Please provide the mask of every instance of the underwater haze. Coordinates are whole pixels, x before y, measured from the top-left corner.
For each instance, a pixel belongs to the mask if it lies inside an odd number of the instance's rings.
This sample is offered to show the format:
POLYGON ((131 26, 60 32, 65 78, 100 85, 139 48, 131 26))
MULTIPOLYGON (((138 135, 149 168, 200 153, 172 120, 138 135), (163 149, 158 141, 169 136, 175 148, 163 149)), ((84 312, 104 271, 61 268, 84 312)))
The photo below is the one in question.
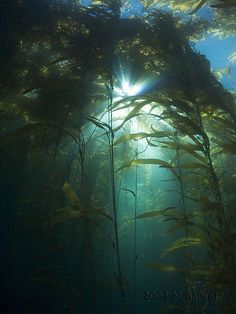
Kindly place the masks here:
POLYGON ((6 314, 206 314, 236 314, 236 308, 236 156, 236 1, 229 0, 2 0, 0 6, 0 181, 1 238, 0 281, 1 285, 0 312, 6 314))

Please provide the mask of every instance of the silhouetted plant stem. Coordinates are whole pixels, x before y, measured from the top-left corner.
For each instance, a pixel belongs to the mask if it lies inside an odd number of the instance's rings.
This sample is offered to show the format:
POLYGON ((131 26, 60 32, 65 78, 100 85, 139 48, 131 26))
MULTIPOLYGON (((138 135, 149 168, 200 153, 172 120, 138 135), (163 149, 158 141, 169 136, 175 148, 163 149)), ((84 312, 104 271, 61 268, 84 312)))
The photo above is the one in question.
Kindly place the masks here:
POLYGON ((209 171, 213 186, 213 191, 215 195, 215 200, 217 203, 217 218, 219 226, 224 235, 225 231, 226 223, 225 211, 222 198, 221 191, 218 178, 215 172, 215 171, 212 160, 211 153, 210 141, 204 129, 204 127, 200 111, 197 103, 195 103, 197 116, 198 116, 198 122, 202 131, 203 137, 203 141, 204 153, 207 160, 209 171))
POLYGON ((117 261, 118 272, 118 276, 119 284, 121 294, 123 309, 124 312, 124 302, 125 294, 123 286, 123 279, 121 266, 120 253, 119 244, 118 223, 117 207, 116 194, 115 173, 114 162, 114 142, 113 123, 112 108, 113 98, 112 93, 113 89, 112 80, 111 80, 107 89, 108 91, 108 111, 110 123, 110 134, 109 138, 110 156, 110 161, 111 179, 112 201, 113 212, 114 220, 115 242, 115 249, 117 261))
MULTIPOLYGON (((178 180, 180 188, 180 196, 181 194, 180 202, 180 206, 183 211, 184 221, 184 225, 185 225, 184 229, 186 240, 187 242, 190 238, 189 233, 189 229, 187 226, 188 220, 186 210, 185 196, 184 192, 183 175, 181 166, 180 147, 178 146, 179 140, 177 131, 176 130, 174 140, 176 144, 176 160, 178 172, 178 180)), ((195 287, 194 280, 192 274, 193 259, 192 256, 191 246, 187 245, 185 250, 186 260, 186 274, 187 288, 189 293, 191 293, 195 291, 195 287)), ((191 302, 191 300, 187 300, 185 310, 186 308, 186 313, 191 313, 192 309, 191 302)), ((195 300, 192 301, 194 303, 195 309, 197 305, 195 300)))
MULTIPOLYGON (((135 302, 136 294, 136 279, 137 261, 137 223, 135 218, 134 223, 134 250, 133 254, 134 262, 134 273, 133 284, 134 296, 134 300, 135 302)), ((138 216, 137 215, 137 205, 138 187, 138 168, 136 164, 135 169, 135 196, 134 213, 134 217, 138 216)), ((137 155, 138 153, 138 142, 137 140, 136 153, 137 155)))

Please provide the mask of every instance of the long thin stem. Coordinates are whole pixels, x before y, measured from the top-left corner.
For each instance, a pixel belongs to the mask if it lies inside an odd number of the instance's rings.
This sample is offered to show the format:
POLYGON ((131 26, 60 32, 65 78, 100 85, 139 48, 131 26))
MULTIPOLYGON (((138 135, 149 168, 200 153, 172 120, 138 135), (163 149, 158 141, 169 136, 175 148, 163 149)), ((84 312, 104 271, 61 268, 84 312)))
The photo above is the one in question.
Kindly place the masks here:
POLYGON ((123 284, 123 280, 121 264, 120 255, 119 241, 118 226, 117 204, 116 199, 116 190, 115 177, 114 156, 114 138, 113 127, 112 106, 113 99, 112 92, 112 82, 108 88, 108 111, 110 123, 110 130, 111 130, 109 138, 110 158, 111 181, 112 197, 112 203, 114 220, 115 242, 116 256, 117 260, 118 272, 119 285, 123 304, 124 307, 124 300, 125 294, 123 284))
MULTIPOLYGON (((134 277, 133 282, 134 298, 135 300, 136 294, 136 277, 137 259, 137 227, 136 218, 134 221, 134 277)), ((137 187, 138 179, 138 168, 136 164, 135 173, 135 196, 134 213, 134 217, 138 216, 137 215, 137 201, 138 185, 137 187)), ((137 140, 136 153, 137 155, 138 153, 138 142, 137 140)))
MULTIPOLYGON (((180 189, 180 196, 181 194, 180 203, 180 207, 183 211, 184 221, 184 228, 186 240, 187 244, 190 238, 189 233, 188 222, 186 210, 186 206, 184 189, 183 178, 183 174, 181 166, 180 149, 179 145, 179 140, 177 132, 176 133, 174 140, 176 144, 176 160, 178 171, 178 178, 180 189)), ((186 271, 187 287, 190 293, 194 292, 195 290, 194 280, 192 274, 192 269, 193 261, 191 248, 188 244, 185 251, 186 257, 186 266, 187 270, 186 271)), ((186 301, 186 313, 191 313, 191 300, 186 301)), ((195 307, 197 306, 196 301, 197 300, 193 300, 195 307)))

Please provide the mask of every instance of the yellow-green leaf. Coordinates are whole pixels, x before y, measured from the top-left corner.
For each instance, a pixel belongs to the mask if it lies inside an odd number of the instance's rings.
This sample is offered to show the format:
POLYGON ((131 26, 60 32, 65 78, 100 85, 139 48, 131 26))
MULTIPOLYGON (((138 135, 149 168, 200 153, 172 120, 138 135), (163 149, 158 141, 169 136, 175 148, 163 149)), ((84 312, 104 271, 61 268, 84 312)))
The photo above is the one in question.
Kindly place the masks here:
POLYGON ((163 160, 150 158, 148 159, 136 159, 125 162, 117 171, 118 171, 126 167, 128 167, 132 165, 158 165, 161 167, 169 169, 177 178, 178 176, 178 175, 176 171, 173 166, 169 163, 163 160))
POLYGON ((114 146, 115 145, 126 142, 126 141, 131 140, 137 140, 142 139, 148 136, 148 134, 144 132, 139 132, 141 133, 127 134, 122 136, 114 142, 114 146))
POLYGON ((187 237, 189 238, 182 237, 184 238, 180 238, 175 241, 162 253, 161 257, 163 257, 167 254, 177 249, 179 249, 185 247, 193 246, 206 245, 206 244, 207 243, 200 238, 187 237))
POLYGON ((148 103, 150 102, 144 101, 145 102, 138 103, 134 108, 126 117, 123 121, 120 126, 117 127, 113 130, 115 131, 119 130, 125 123, 127 121, 133 118, 134 117, 138 116, 140 114, 140 110, 148 103))
POLYGON ((148 211, 135 217, 136 219, 143 218, 151 218, 161 216, 163 214, 162 211, 155 210, 153 211, 148 211))
POLYGON ((141 218, 149 218, 161 216, 166 214, 167 215, 171 210, 175 210, 177 208, 173 207, 169 207, 167 208, 162 210, 158 210, 148 211, 138 215, 138 216, 135 217, 136 219, 141 218))
POLYGON ((182 269, 175 267, 177 266, 165 264, 154 263, 152 264, 148 264, 146 265, 148 268, 155 269, 167 272, 174 272, 179 271, 177 272, 181 271, 181 272, 184 270, 180 270, 182 269))
POLYGON ((63 190, 66 195, 70 201, 72 206, 77 207, 79 208, 77 209, 81 209, 81 204, 80 200, 78 196, 75 192, 74 190, 68 182, 65 182, 63 188, 63 190))
POLYGON ((92 212, 98 215, 106 218, 112 221, 113 221, 112 217, 104 210, 106 209, 100 208, 93 208, 92 212))

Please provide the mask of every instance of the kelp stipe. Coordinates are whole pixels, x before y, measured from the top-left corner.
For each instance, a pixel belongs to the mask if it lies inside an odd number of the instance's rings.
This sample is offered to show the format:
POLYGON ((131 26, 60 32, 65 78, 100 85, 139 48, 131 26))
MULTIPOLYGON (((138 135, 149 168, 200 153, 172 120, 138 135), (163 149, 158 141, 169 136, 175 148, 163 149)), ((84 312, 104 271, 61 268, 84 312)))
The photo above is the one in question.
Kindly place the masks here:
MULTIPOLYGON (((169 300, 164 304, 155 304, 157 312, 166 305, 166 312, 180 311, 188 313, 202 313, 213 310, 222 313, 235 313, 235 216, 234 173, 236 133, 235 105, 232 95, 223 88, 211 71, 209 61, 193 49, 189 42, 202 37, 210 22, 201 20, 192 15, 191 21, 186 21, 175 15, 152 9, 151 5, 164 2, 168 7, 191 13, 198 10, 206 1, 144 1, 143 17, 125 18, 122 6, 127 1, 92 1, 90 7, 84 7, 77 1, 46 1, 44 9, 40 1, 4 2, 2 12, 13 9, 5 20, 7 44, 3 42, 1 85, 1 190, 4 197, 3 216, 5 234, 10 239, 6 246, 14 253, 4 255, 7 270, 4 280, 6 287, 13 285, 22 287, 24 298, 18 291, 17 308, 12 309, 7 296, 6 307, 8 312, 46 312, 50 311, 68 313, 86 312, 91 313, 120 313, 122 300, 129 312, 155 310, 143 302, 140 291, 143 287, 147 288, 157 273, 155 285, 171 282, 170 274, 179 273, 188 292, 212 290, 224 294, 224 299, 202 302, 189 300, 180 306, 169 300), (120 83, 119 71, 130 76, 130 84, 137 80, 143 80, 143 90, 136 95, 125 92, 115 100, 115 87, 120 83), (18 262, 24 272, 14 278, 18 262), (121 191, 125 192, 127 205, 121 196, 119 202, 117 196, 121 191), (156 224, 155 228, 143 227, 146 222, 156 224), (126 172, 126 185, 122 179, 122 173, 126 172), (148 260, 148 249, 154 251, 148 260), (131 210, 135 199, 135 213, 131 210)), ((234 23, 220 24, 211 25, 214 33, 231 34, 234 23)), ((212 13, 217 21, 225 21, 226 9, 214 6, 212 13)), ((228 8, 228 19, 233 22, 233 7, 228 8)), ((13 295, 7 288, 5 295, 13 295)), ((226 2, 219 3, 224 7, 226 2)))
POLYGON ((113 120, 113 94, 112 96, 113 90, 113 78, 111 77, 107 87, 108 95, 108 107, 107 109, 109 117, 108 120, 111 132, 110 130, 109 135, 108 133, 110 152, 109 150, 110 158, 111 181, 112 197, 112 204, 114 220, 115 243, 115 249, 117 260, 118 274, 116 275, 117 281, 119 285, 121 294, 123 307, 123 311, 125 311, 125 303, 124 305, 125 299, 124 284, 122 272, 122 268, 120 256, 119 236, 118 229, 118 215, 117 208, 116 187, 115 176, 114 153, 114 143, 113 120))

